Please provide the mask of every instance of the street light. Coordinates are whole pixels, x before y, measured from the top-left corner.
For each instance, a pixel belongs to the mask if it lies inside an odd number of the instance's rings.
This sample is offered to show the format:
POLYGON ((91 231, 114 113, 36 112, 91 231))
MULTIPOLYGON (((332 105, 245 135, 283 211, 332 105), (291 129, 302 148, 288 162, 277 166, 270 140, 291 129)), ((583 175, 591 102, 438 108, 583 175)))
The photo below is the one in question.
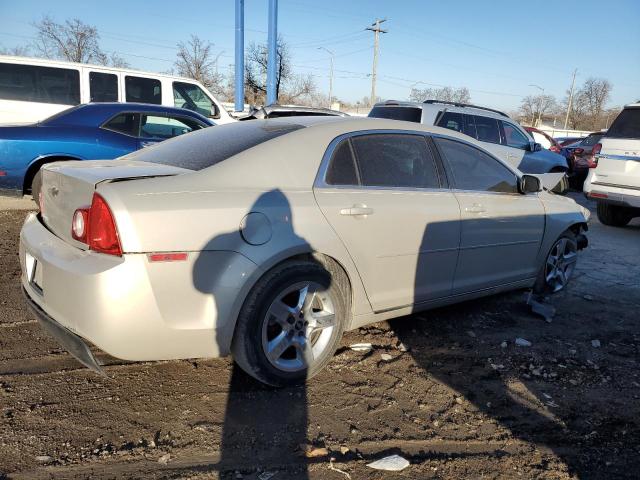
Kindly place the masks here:
POLYGON ((333 82, 334 60, 334 53, 328 49, 324 47, 320 46, 322 47, 318 47, 318 50, 323 50, 327 52, 331 55, 330 60, 330 68, 329 89, 329 108, 333 107, 332 106, 332 98, 333 82))
POLYGON ((544 94, 545 89, 542 87, 538 85, 534 84, 530 84, 529 87, 534 87, 540 90, 541 90, 542 94, 540 98, 539 103, 538 120, 534 126, 538 126, 540 124, 541 120, 541 116, 542 112, 541 113, 543 98, 541 97, 545 95, 544 94))

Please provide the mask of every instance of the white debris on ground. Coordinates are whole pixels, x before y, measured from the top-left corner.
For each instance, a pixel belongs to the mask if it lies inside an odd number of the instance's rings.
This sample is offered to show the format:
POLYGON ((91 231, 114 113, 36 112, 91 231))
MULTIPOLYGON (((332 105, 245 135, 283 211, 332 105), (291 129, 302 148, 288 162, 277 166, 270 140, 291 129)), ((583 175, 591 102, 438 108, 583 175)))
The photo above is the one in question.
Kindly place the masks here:
POLYGON ((518 337, 518 338, 515 339, 515 343, 517 346, 524 347, 528 347, 532 346, 532 343, 529 341, 523 338, 518 337))
POLYGON ((400 471, 409 466, 410 465, 409 461, 398 455, 391 455, 375 461, 366 465, 369 467, 377 470, 394 471, 400 471))

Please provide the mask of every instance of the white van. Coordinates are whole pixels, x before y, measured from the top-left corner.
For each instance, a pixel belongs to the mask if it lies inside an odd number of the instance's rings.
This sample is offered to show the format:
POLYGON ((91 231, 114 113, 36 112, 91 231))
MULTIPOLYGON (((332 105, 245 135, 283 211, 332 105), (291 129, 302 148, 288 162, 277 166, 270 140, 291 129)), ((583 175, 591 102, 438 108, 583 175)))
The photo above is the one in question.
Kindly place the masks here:
POLYGON ((203 86, 195 80, 181 77, 110 67, 23 57, 0 56, 0 124, 12 123, 37 122, 75 105, 92 102, 137 102, 185 108, 196 111, 215 120, 218 125, 234 121, 219 101, 203 86))
POLYGON ((640 217, 640 103, 626 105, 623 110, 614 121, 599 143, 593 146, 592 152, 595 156, 595 165, 591 168, 584 187, 584 192, 586 196, 597 201, 597 212, 599 220, 606 225, 617 226, 621 227, 626 225, 635 217, 640 217))

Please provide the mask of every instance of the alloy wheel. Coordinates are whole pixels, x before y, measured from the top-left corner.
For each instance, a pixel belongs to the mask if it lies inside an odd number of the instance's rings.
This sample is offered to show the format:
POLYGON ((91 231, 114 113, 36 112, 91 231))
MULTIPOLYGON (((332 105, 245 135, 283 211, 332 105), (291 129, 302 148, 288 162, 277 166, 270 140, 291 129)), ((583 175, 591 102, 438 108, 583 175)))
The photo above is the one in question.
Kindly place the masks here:
POLYGON ((315 282, 302 282, 290 286, 278 293, 268 309, 262 324, 262 345, 264 353, 270 363, 278 369, 289 372, 294 372, 307 369, 317 361, 322 358, 328 347, 336 325, 334 302, 326 288, 315 282))
POLYGON ((554 245, 547 258, 545 269, 545 280, 548 286, 555 292, 562 290, 567 284, 574 270, 577 259, 577 249, 576 244, 565 237, 561 237, 554 245))

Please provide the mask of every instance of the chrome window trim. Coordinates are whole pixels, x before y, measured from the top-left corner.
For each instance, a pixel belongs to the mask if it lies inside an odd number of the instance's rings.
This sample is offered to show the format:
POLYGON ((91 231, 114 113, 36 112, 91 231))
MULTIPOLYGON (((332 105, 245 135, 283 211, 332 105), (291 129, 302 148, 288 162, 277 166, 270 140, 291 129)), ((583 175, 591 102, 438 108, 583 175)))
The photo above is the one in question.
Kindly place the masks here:
POLYGON ((520 181, 521 179, 521 174, 501 160, 489 152, 466 140, 439 133, 404 129, 371 129, 345 133, 334 138, 329 144, 323 156, 318 172, 314 181, 313 188, 318 189, 355 190, 359 191, 364 190, 418 191, 419 192, 429 191, 434 192, 450 192, 454 191, 463 192, 481 192, 489 194, 512 195, 522 195, 519 193, 489 192, 478 190, 461 190, 450 187, 430 188, 408 187, 363 186, 361 185, 331 185, 326 182, 326 176, 329 163, 338 144, 344 140, 359 136, 379 134, 403 134, 420 136, 426 139, 430 138, 442 138, 448 140, 456 141, 469 146, 475 148, 488 155, 507 169, 520 181))

